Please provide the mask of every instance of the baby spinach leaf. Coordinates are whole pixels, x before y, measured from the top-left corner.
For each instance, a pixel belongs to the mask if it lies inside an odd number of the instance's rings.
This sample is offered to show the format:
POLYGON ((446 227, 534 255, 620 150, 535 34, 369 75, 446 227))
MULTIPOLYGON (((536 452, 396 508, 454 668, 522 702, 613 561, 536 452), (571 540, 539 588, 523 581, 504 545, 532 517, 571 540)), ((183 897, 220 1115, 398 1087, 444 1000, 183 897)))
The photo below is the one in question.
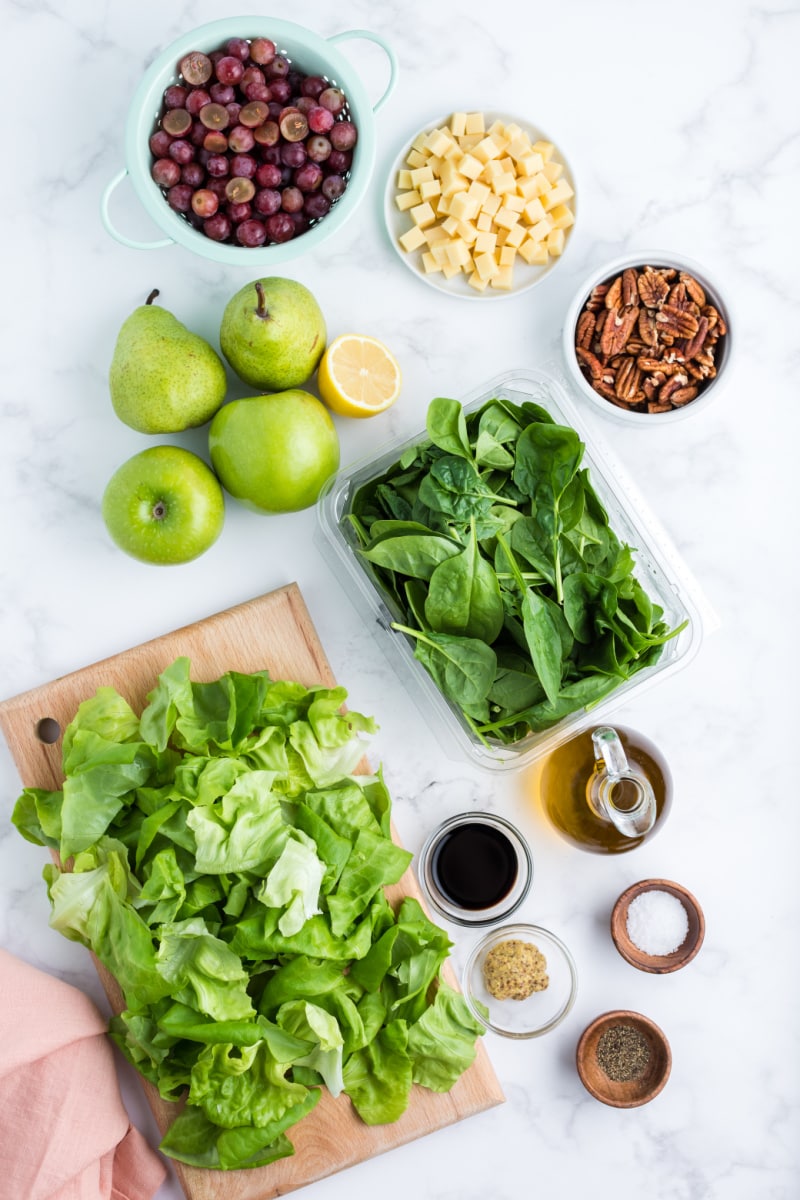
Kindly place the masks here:
POLYGON ((457 400, 445 398, 435 398, 429 405, 426 420, 426 426, 431 442, 448 454, 462 457, 469 461, 472 461, 472 450, 467 430, 466 421, 462 406, 457 400))
POLYGON ((410 636, 415 639, 415 655, 426 667, 445 695, 466 710, 472 711, 483 708, 496 671, 496 656, 491 647, 477 639, 432 632, 427 633, 394 623, 393 628, 410 636))
POLYGON ((442 562, 432 573, 424 611, 427 622, 434 631, 481 639, 488 643, 493 642, 502 628, 504 611, 499 585, 492 565, 480 554, 473 517, 468 543, 459 554, 442 562))
POLYGON ((415 533, 383 538, 358 552, 367 560, 381 567, 418 579, 428 580, 440 564, 462 551, 459 542, 438 535, 415 533))
POLYGON ((526 592, 522 604, 523 627, 534 667, 549 700, 554 703, 560 691, 562 672, 562 638, 555 616, 550 605, 545 598, 529 588, 526 592))

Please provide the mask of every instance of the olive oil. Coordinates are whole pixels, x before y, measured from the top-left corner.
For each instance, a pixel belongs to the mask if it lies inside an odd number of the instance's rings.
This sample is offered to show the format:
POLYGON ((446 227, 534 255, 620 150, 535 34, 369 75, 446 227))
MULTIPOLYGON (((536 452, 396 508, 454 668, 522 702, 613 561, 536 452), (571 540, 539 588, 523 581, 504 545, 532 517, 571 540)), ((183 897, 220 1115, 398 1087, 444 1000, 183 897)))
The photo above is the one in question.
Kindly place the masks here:
MULTIPOLYGON (((668 813, 672 799, 672 779, 667 763, 651 741, 638 732, 619 726, 615 726, 629 763, 646 777, 655 798, 655 818, 651 831, 637 836, 626 836, 612 822, 600 815, 590 800, 590 789, 604 765, 597 762, 591 728, 553 750, 535 769, 533 787, 538 802, 557 831, 574 846, 599 854, 622 853, 635 848, 654 833, 668 813)), ((634 788, 624 779, 613 788, 614 804, 622 812, 634 802, 634 788)))

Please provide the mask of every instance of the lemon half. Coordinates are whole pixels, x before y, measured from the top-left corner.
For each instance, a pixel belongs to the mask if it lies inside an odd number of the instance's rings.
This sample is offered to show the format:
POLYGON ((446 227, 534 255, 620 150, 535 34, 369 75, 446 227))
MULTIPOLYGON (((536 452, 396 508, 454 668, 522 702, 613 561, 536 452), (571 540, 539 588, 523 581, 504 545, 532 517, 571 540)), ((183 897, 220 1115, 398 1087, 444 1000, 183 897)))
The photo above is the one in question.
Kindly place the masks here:
POLYGON ((401 371, 398 363, 386 346, 376 338, 365 335, 347 334, 337 337, 327 348, 319 365, 318 384, 321 398, 332 411, 340 415, 359 418, 370 417, 387 409, 395 402, 401 390, 401 371))

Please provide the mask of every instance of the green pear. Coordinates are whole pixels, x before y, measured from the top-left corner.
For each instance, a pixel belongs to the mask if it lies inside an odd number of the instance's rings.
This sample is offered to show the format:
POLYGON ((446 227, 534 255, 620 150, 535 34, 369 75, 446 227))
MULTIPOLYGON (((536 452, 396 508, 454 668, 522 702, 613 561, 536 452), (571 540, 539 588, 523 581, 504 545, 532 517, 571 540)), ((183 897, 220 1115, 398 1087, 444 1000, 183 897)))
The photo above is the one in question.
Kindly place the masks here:
POLYGON ((170 311, 152 304, 159 291, 154 289, 143 306, 138 307, 125 321, 119 332, 109 372, 109 381, 112 404, 118 417, 137 431, 149 434, 177 432, 206 423, 219 410, 225 395, 227 383, 224 364, 210 344, 189 330, 170 311))
POLYGON ((221 349, 235 373, 249 385, 267 391, 281 391, 298 387, 307 382, 319 364, 326 346, 326 326, 323 314, 313 294, 299 282, 278 277, 258 279, 245 286, 231 298, 224 311, 220 331, 221 349))

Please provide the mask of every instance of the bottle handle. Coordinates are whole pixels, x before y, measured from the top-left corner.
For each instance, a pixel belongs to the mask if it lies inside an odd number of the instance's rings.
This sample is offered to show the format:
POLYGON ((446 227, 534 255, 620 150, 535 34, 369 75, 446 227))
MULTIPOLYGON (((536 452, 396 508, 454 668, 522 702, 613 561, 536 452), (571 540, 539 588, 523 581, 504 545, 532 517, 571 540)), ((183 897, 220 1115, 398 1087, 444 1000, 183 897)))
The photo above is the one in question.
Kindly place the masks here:
POLYGON ((104 190, 101 200, 100 210, 102 222, 107 232, 118 242, 130 248, 146 250, 162 248, 176 243, 172 237, 163 238, 153 242, 144 242, 132 239, 118 231, 110 217, 109 207, 112 194, 120 183, 129 175, 128 168, 124 167, 114 176, 104 190))
POLYGON ((378 35, 364 29, 354 29, 335 34, 327 39, 333 43, 354 39, 371 41, 379 46, 386 54, 389 60, 390 76, 386 87, 383 93, 373 105, 373 112, 377 113, 389 97, 396 84, 399 66, 396 54, 384 39, 378 35))
POLYGON ((594 772, 590 783, 589 800, 598 815, 610 821, 622 835, 633 838, 645 835, 654 827, 657 813, 655 794, 647 777, 635 764, 630 764, 617 731, 610 727, 601 727, 592 733, 596 764, 601 768, 594 772), (625 795, 625 802, 622 806, 618 798, 625 795))

